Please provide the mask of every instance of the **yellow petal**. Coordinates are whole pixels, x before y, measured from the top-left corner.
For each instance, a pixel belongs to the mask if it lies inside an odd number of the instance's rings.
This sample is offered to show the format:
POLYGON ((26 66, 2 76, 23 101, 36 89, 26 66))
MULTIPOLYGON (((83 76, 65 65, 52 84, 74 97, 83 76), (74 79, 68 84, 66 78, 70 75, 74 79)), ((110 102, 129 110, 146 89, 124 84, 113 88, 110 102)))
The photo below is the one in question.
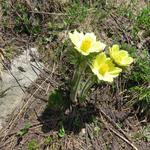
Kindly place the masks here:
POLYGON ((98 41, 94 43, 93 44, 89 51, 92 52, 99 52, 104 50, 106 46, 105 44, 99 41, 98 41))
POLYGON ((128 52, 124 50, 120 50, 118 54, 121 58, 129 57, 128 56, 128 52))
POLYGON ((127 66, 129 65, 133 62, 133 58, 131 57, 127 57, 122 61, 121 65, 123 66, 127 66))
POLYGON ((86 33, 85 36, 85 38, 89 38, 93 41, 91 42, 96 42, 96 37, 94 33, 86 33))
POLYGON ((113 67, 115 68, 113 70, 109 72, 113 77, 117 77, 118 76, 121 71, 122 73, 122 69, 117 67, 113 67))
POLYGON ((75 46, 75 50, 76 48, 81 54, 86 55, 87 55, 93 52, 98 52, 102 51, 105 47, 106 45, 100 42, 96 41, 96 37, 94 33, 89 33, 83 34, 83 32, 80 33, 75 30, 73 33, 69 33, 69 37, 75 46))
POLYGON ((112 70, 114 67, 115 66, 112 60, 113 59, 107 58, 105 64, 106 62, 109 67, 109 70, 112 70))
POLYGON ((119 50, 119 46, 117 45, 113 45, 111 49, 110 47, 110 57, 120 66, 127 66, 133 62, 133 58, 131 57, 129 57, 129 55, 127 51, 123 50, 119 50))
POLYGON ((127 59, 128 64, 134 63, 133 62, 133 58, 132 57, 128 57, 128 61, 127 59))
POLYGON ((102 80, 108 82, 113 82, 113 76, 112 76, 108 74, 106 74, 103 76, 99 74, 98 77, 99 80, 102 80))
POLYGON ((101 53, 98 55, 96 57, 93 64, 93 67, 99 69, 100 65, 106 61, 106 55, 103 51, 103 53, 101 53))
POLYGON ((92 71, 96 76, 97 74, 98 79, 101 80, 109 82, 112 82, 113 80, 113 78, 117 77, 122 70, 121 68, 115 67, 115 65, 110 58, 107 58, 105 53, 104 52, 97 55, 93 63, 93 66, 91 67, 92 71))
POLYGON ((114 77, 108 74, 105 75, 103 80, 111 83, 112 81, 113 83, 113 79, 114 77))
POLYGON ((116 44, 112 46, 112 51, 116 52, 119 51, 119 45, 116 44))
POLYGON ((109 48, 110 56, 113 58, 117 56, 119 51, 119 45, 113 45, 112 48, 109 48))
POLYGON ((84 36, 83 32, 80 33, 75 30, 73 33, 69 33, 69 37, 73 43, 74 45, 78 45, 80 40, 84 37, 84 36))
POLYGON ((73 47, 83 55, 85 56, 89 55, 90 52, 88 51, 84 51, 82 50, 78 47, 73 47))
POLYGON ((111 59, 107 58, 106 62, 109 68, 109 70, 107 72, 113 77, 117 77, 122 70, 121 68, 117 67, 115 67, 115 65, 112 61, 111 59))

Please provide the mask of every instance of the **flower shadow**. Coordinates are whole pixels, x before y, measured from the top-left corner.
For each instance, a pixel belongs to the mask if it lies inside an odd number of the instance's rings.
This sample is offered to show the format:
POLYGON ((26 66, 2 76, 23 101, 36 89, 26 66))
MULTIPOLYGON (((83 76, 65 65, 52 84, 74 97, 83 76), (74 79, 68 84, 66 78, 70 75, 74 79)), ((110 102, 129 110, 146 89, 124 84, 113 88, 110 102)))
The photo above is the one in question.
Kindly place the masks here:
POLYGON ((85 104, 87 105, 73 105, 66 109, 67 110, 61 111, 57 110, 53 110, 48 107, 46 107, 42 114, 39 118, 40 123, 41 121, 42 127, 42 131, 45 133, 47 133, 55 131, 59 131, 60 127, 60 124, 63 125, 64 128, 66 133, 68 133, 68 134, 73 132, 74 134, 78 134, 81 130, 81 129, 85 128, 85 125, 93 122, 93 117, 97 115, 98 113, 98 111, 94 105, 95 104, 89 103, 85 104))

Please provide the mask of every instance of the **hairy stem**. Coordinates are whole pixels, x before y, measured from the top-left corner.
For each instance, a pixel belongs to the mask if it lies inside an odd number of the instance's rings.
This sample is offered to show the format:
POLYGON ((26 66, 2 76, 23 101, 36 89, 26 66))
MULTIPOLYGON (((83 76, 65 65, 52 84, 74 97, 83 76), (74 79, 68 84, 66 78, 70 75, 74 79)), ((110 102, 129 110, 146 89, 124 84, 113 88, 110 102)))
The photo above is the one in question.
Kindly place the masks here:
POLYGON ((87 66, 86 62, 81 62, 77 68, 76 67, 75 73, 73 77, 72 85, 70 94, 70 98, 72 102, 77 102, 77 96, 78 92, 81 82, 82 76, 87 66))
POLYGON ((95 77, 96 76, 93 75, 89 76, 83 87, 81 91, 80 96, 81 101, 85 100, 87 94, 89 90, 95 83, 95 77))

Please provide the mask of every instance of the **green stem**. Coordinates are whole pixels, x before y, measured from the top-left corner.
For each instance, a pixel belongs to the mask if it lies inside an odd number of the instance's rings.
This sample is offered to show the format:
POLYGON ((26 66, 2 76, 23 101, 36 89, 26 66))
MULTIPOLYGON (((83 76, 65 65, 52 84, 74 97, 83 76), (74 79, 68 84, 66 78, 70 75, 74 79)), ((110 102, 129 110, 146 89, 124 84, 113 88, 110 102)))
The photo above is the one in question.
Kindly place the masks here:
POLYGON ((75 72, 72 83, 73 84, 71 88, 70 97, 71 101, 73 102, 77 102, 77 96, 81 81, 82 77, 83 74, 87 66, 88 65, 84 62, 81 62, 75 71, 75 72))
POLYGON ((87 94, 89 90, 95 83, 95 76, 93 75, 89 77, 86 82, 82 89, 80 96, 81 101, 85 100, 87 94))

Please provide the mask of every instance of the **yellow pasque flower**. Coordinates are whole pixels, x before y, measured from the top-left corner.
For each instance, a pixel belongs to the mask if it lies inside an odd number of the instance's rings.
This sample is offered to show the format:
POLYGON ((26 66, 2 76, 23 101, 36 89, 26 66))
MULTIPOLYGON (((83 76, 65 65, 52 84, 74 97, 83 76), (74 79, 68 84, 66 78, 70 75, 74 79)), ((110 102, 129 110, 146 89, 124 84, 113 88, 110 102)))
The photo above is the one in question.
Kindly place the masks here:
POLYGON ((98 54, 93 62, 92 67, 91 66, 92 71, 96 76, 97 74, 97 76, 99 80, 103 80, 108 82, 112 82, 113 80, 113 78, 117 77, 122 70, 121 68, 115 67, 115 66, 112 61, 111 58, 107 58, 105 53, 104 52, 99 54, 98 54))
POLYGON ((73 33, 69 33, 69 37, 75 46, 75 50, 76 48, 80 53, 84 55, 88 55, 90 53, 95 52, 99 52, 103 50, 105 50, 103 49, 107 46, 105 44, 100 42, 101 41, 96 41, 96 37, 94 33, 88 33, 84 34, 83 32, 77 32, 76 29, 73 33))
POLYGON ((109 49, 110 55, 110 56, 115 62, 116 63, 120 66, 126 66, 130 65, 133 61, 133 58, 129 56, 128 52, 124 50, 121 50, 119 49, 119 45, 113 45, 112 48, 109 49))

